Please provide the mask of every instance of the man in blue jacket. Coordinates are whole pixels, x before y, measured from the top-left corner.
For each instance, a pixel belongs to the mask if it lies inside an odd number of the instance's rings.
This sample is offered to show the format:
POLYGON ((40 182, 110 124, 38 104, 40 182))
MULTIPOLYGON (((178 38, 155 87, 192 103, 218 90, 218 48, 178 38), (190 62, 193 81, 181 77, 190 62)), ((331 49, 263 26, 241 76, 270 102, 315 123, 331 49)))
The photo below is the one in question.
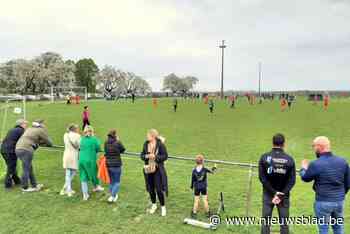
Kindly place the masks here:
POLYGON ((308 182, 314 181, 313 188, 316 194, 314 206, 315 214, 319 221, 319 234, 327 234, 330 225, 332 227, 334 234, 344 234, 343 218, 344 202, 346 193, 348 192, 350 184, 350 179, 349 166, 345 159, 336 156, 332 154, 330 140, 326 137, 322 136, 316 138, 313 142, 313 148, 318 158, 310 163, 304 159, 302 162, 302 168, 300 172, 301 178, 303 181, 308 182))
POLYGON ((4 182, 5 184, 5 188, 11 188, 13 184, 20 185, 21 181, 17 174, 17 157, 15 153, 15 150, 17 142, 24 132, 27 127, 27 121, 21 119, 16 121, 16 126, 10 130, 9 131, 3 141, 1 145, 1 153, 4 159, 7 166, 7 170, 4 182))

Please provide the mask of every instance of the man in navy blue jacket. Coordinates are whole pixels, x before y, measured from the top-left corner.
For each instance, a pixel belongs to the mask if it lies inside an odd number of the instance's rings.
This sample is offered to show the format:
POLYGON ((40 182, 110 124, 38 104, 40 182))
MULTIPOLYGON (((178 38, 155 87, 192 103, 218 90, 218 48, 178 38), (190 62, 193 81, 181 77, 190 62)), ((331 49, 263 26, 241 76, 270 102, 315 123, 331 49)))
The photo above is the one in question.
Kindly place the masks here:
POLYGON ((350 179, 349 166, 345 159, 332 155, 330 142, 327 137, 322 136, 316 138, 313 142, 313 147, 317 157, 317 159, 310 163, 306 160, 302 160, 302 168, 300 172, 301 178, 303 181, 308 182, 314 181, 313 188, 316 194, 316 200, 314 206, 315 214, 319 221, 319 234, 328 234, 329 225, 331 224, 334 234, 344 234, 343 219, 343 213, 345 196, 349 189, 350 183, 350 179))
POLYGON ((7 166, 7 170, 4 182, 5 184, 5 188, 11 188, 14 182, 18 186, 21 182, 17 174, 17 169, 16 171, 17 163, 17 157, 15 153, 16 144, 19 139, 23 134, 27 126, 27 122, 21 119, 16 121, 16 126, 10 130, 9 131, 3 141, 1 145, 1 153, 5 161, 7 166))

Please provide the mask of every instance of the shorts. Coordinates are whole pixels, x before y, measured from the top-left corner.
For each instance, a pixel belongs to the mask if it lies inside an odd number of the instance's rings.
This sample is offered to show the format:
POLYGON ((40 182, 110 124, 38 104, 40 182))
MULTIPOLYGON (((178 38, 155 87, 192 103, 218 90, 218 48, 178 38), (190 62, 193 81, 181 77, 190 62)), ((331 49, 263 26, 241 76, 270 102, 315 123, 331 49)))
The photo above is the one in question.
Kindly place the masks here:
POLYGON ((200 196, 201 195, 206 196, 207 194, 207 188, 197 189, 195 187, 194 191, 194 195, 196 196, 200 196))

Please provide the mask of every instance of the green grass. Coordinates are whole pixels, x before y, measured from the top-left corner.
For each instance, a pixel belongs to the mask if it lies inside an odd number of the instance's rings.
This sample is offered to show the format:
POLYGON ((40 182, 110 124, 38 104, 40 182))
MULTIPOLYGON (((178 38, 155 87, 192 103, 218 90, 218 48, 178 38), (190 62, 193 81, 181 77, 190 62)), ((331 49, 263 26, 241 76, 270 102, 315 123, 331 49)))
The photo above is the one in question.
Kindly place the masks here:
MULTIPOLYGON (((99 138, 104 139, 109 129, 116 128, 128 151, 140 153, 147 129, 156 127, 165 138, 169 154, 193 157, 198 153, 203 153, 207 159, 217 159, 251 163, 256 163, 262 154, 270 149, 272 135, 280 131, 287 136, 287 152, 294 156, 298 167, 303 158, 313 159, 314 155, 311 149, 311 140, 318 135, 328 135, 332 141, 334 152, 345 157, 350 157, 350 129, 348 125, 350 113, 350 101, 343 99, 333 99, 329 112, 324 112, 320 106, 314 106, 300 98, 290 112, 280 113, 278 101, 250 107, 243 98, 238 101, 237 109, 231 110, 225 102, 216 102, 215 114, 210 114, 206 105, 200 102, 180 101, 177 113, 172 113, 171 100, 161 99, 157 109, 153 109, 150 100, 139 100, 134 104, 123 102, 118 103, 92 100, 89 104, 92 116, 91 121, 99 138)), ((34 166, 39 181, 47 186, 43 192, 32 194, 22 194, 18 188, 8 191, 0 188, 0 233, 206 233, 207 231, 182 224, 183 219, 189 216, 192 204, 192 192, 189 188, 192 162, 169 160, 166 165, 168 173, 170 194, 167 200, 168 216, 162 219, 159 215, 147 215, 148 196, 145 190, 142 172, 142 163, 137 157, 124 157, 124 163, 120 195, 120 199, 116 205, 110 205, 106 203, 107 194, 96 194, 87 202, 83 202, 79 194, 73 198, 61 197, 58 193, 64 182, 64 173, 62 167, 62 152, 41 149, 35 155, 34 166)), ((221 190, 225 194, 226 215, 244 215, 248 176, 248 169, 221 165, 217 174, 209 177, 209 198, 212 209, 216 210, 218 203, 218 194, 221 190)), ((42 118, 46 119, 50 134, 56 145, 62 145, 62 137, 68 123, 80 123, 82 105, 46 104, 28 103, 28 119, 42 118)), ((292 193, 291 216, 312 215, 314 195, 311 184, 304 184, 299 179, 292 193)), ((251 214, 259 217, 261 208, 261 186, 255 173, 254 175, 251 214)), ((215 233, 259 233, 259 226, 242 227, 229 227, 222 225, 215 233)), ((291 233, 317 233, 316 227, 302 226, 292 226, 291 233)), ((345 210, 346 231, 350 232, 349 213, 349 203, 345 210)), ((74 180, 74 189, 80 192, 79 179, 74 180)), ((10 114, 7 129, 17 116, 10 114)), ((4 174, 4 162, 0 162, 0 176, 4 174)))

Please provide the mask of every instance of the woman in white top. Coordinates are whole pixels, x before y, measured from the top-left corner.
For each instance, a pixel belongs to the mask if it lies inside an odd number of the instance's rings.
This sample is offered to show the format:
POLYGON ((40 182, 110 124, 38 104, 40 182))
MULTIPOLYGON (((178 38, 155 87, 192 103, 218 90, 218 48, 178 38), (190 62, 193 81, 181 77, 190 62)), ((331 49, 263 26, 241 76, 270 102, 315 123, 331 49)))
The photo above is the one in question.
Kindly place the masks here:
POLYGON ((65 170, 65 183, 63 188, 60 193, 61 195, 65 195, 66 194, 70 197, 75 193, 72 189, 72 181, 77 171, 79 159, 78 160, 80 144, 80 139, 81 137, 79 133, 79 127, 75 124, 71 124, 68 128, 66 133, 64 135, 64 142, 65 148, 63 158, 63 167, 65 170))

